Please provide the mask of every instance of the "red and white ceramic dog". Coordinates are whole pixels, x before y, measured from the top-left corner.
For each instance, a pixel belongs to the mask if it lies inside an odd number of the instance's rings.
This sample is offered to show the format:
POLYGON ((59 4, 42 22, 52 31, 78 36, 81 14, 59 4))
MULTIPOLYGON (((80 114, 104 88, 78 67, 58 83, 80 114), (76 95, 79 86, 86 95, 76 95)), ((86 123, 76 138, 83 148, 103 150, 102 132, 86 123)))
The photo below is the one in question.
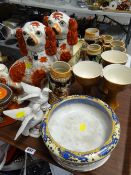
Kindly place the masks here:
POLYGON ((25 27, 17 29, 16 34, 18 41, 21 53, 24 57, 15 62, 11 67, 9 71, 9 74, 11 78, 14 82, 23 82, 34 85, 40 87, 43 80, 46 79, 46 74, 48 71, 52 63, 57 60, 56 54, 57 50, 56 43, 56 37, 54 32, 51 27, 48 27, 37 21, 31 21, 33 22, 28 22, 23 26, 25 27))
POLYGON ((58 60, 63 61, 64 61, 68 62, 71 58, 73 54, 73 45, 77 44, 78 40, 77 25, 78 27, 76 20, 72 18, 71 18, 66 14, 62 12, 53 12, 49 17, 45 16, 44 19, 44 24, 47 26, 51 26, 54 31, 55 32, 58 46, 57 49, 57 56, 58 60))

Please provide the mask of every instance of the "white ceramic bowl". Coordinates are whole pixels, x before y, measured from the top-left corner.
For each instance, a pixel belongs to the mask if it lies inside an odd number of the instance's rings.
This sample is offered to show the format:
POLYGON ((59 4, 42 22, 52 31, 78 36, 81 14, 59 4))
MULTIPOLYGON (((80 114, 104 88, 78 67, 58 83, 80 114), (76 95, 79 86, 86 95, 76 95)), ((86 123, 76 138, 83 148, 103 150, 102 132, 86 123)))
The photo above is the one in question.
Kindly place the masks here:
POLYGON ((105 163, 108 159, 112 151, 116 146, 118 142, 119 138, 120 130, 120 126, 118 118, 109 106, 100 100, 92 97, 82 96, 71 96, 60 102, 52 106, 50 110, 46 114, 42 123, 42 136, 45 143, 54 159, 60 164, 64 167, 71 170, 82 171, 89 171, 95 169, 105 163))
POLYGON ((119 85, 127 85, 131 84, 131 68, 129 68, 123 65, 119 64, 111 64, 107 66, 103 69, 103 75, 106 80, 112 83, 119 85))
POLYGON ((92 61, 83 61, 81 62, 80 62, 73 66, 73 72, 76 76, 87 79, 94 78, 98 77, 98 76, 102 75, 102 66, 96 62, 92 61))
POLYGON ((102 67, 99 63, 92 61, 84 61, 80 62, 73 66, 73 72, 75 76, 77 81, 83 86, 90 86, 96 84, 99 80, 102 74, 102 67))
POLYGON ((110 64, 126 64, 127 60, 128 60, 128 56, 124 53, 120 51, 116 50, 108 50, 110 51, 106 51, 101 54, 102 59, 106 62, 110 64))

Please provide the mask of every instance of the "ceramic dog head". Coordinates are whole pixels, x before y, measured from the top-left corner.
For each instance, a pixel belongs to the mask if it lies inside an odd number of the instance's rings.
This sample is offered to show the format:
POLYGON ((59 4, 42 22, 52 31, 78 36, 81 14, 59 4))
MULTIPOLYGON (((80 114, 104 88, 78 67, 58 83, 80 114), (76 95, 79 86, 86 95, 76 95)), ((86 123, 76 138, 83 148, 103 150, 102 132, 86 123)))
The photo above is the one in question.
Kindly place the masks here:
POLYGON ((71 45, 75 45, 77 43, 78 39, 77 27, 77 23, 75 19, 71 18, 66 14, 62 12, 53 12, 49 17, 45 16, 44 18, 44 22, 46 26, 51 26, 54 31, 56 35, 56 38, 59 39, 67 39, 68 44, 71 45))
POLYGON ((48 27, 37 21, 31 21, 33 22, 28 22, 21 28, 17 29, 16 34, 18 41, 21 53, 23 56, 27 56, 28 55, 28 51, 36 52, 40 52, 44 50, 45 50, 46 54, 50 56, 55 55, 56 53, 56 39, 54 31, 49 27, 48 27))

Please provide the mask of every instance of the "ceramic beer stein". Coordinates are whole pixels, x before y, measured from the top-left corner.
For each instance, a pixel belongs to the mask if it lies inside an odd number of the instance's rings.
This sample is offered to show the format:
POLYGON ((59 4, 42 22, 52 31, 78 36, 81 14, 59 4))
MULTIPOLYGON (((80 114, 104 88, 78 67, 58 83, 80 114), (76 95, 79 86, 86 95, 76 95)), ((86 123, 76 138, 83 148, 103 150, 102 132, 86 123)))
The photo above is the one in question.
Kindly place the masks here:
POLYGON ((87 53, 89 60, 99 62, 99 57, 98 57, 101 53, 101 46, 97 44, 91 44, 87 46, 87 53))
POLYGON ((66 97, 68 94, 69 84, 70 86, 72 74, 71 72, 71 68, 69 64, 65 62, 61 61, 56 61, 58 62, 53 63, 53 65, 51 66, 49 78, 50 86, 50 88, 52 91, 54 95, 55 93, 56 97, 61 98, 66 97))
POLYGON ((122 46, 114 46, 110 48, 112 49, 110 50, 116 50, 126 53, 126 48, 122 46))
POLYGON ((95 28, 89 28, 85 30, 85 38, 84 36, 85 41, 89 44, 94 44, 95 42, 99 37, 99 29, 95 28))
POLYGON ((111 42, 113 41, 113 37, 110 35, 102 35, 101 38, 103 42, 102 46, 103 50, 104 51, 111 50, 111 42))
POLYGON ((103 35, 100 37, 102 37, 104 44, 109 44, 113 41, 113 37, 110 35, 103 35))

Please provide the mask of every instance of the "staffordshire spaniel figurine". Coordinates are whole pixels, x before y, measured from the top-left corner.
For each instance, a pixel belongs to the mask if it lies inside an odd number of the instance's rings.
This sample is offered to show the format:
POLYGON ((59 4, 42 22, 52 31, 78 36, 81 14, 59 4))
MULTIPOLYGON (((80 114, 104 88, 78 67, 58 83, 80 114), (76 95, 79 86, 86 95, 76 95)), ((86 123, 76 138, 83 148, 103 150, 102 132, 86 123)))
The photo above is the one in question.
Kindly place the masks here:
POLYGON ((52 63, 57 60, 56 54, 57 50, 56 43, 56 37, 54 32, 51 27, 48 27, 37 21, 31 21, 33 22, 28 22, 23 26, 25 27, 17 29, 16 34, 16 35, 21 53, 24 57, 21 58, 14 63, 11 67, 9 71, 10 78, 15 82, 23 82, 36 86, 41 87, 42 82, 46 79, 46 76, 49 69, 52 63))
POLYGON ((56 35, 57 43, 57 56, 58 60, 62 61, 66 61, 67 62, 72 58, 73 54, 73 46, 77 44, 78 40, 78 36, 77 29, 78 26, 76 20, 72 18, 71 18, 66 14, 62 12, 53 12, 49 17, 45 16, 44 19, 44 24, 47 26, 51 26, 54 31, 56 35))

